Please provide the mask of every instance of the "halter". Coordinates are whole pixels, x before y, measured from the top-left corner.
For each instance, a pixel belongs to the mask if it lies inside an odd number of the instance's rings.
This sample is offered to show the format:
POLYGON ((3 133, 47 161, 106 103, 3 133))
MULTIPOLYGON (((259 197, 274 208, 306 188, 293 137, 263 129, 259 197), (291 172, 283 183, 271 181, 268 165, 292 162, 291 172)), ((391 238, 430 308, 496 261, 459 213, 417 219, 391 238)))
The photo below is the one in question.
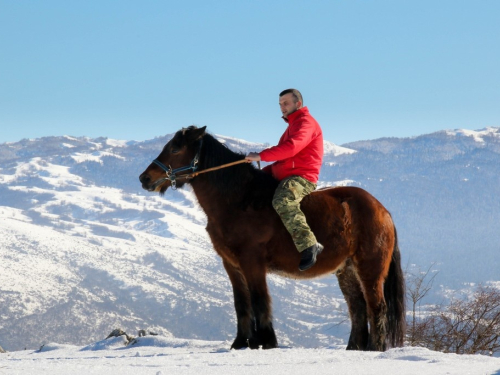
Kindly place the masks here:
POLYGON ((186 166, 181 167, 174 169, 169 165, 168 167, 166 166, 157 159, 153 160, 152 163, 156 165, 166 172, 166 177, 159 180, 154 184, 155 189, 157 187, 165 181, 170 179, 172 189, 176 190, 176 178, 191 178, 192 173, 185 176, 181 176, 177 177, 176 174, 180 172, 187 171, 191 170, 193 173, 197 171, 198 165, 201 149, 203 142, 203 138, 201 138, 198 150, 196 154, 190 164, 186 166))
MULTIPOLYGON (((164 182, 168 180, 171 182, 172 189, 176 190, 176 180, 181 178, 189 180, 201 174, 218 170, 240 164, 245 163, 249 163, 245 159, 239 160, 218 166, 212 167, 201 171, 197 171, 198 167, 199 158, 201 150, 203 139, 202 137, 197 153, 191 162, 190 165, 173 169, 169 166, 167 167, 156 158, 152 163, 156 165, 166 172, 166 177, 162 178, 155 182, 153 186, 153 190, 160 186, 164 182), (179 176, 176 176, 176 173, 191 170, 193 172, 179 176)), ((258 167, 260 170, 260 162, 257 162, 258 167)))

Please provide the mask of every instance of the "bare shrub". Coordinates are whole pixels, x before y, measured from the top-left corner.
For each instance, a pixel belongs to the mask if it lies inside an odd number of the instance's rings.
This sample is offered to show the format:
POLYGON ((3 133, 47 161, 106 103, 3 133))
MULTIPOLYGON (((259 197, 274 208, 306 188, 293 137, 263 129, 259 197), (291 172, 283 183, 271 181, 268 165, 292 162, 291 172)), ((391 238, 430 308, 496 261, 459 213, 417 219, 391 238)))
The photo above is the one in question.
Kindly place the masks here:
MULTIPOLYGON (((410 346, 418 346, 420 332, 417 330, 417 308, 419 307, 422 300, 428 294, 432 287, 434 280, 438 273, 431 270, 436 263, 432 263, 426 271, 422 271, 419 267, 414 272, 406 274, 407 290, 407 297, 410 303, 412 310, 412 318, 411 325, 407 325, 407 338, 410 346)), ((419 326, 418 329, 422 329, 419 326)))
POLYGON ((412 345, 426 347, 432 350, 462 354, 481 354, 492 355, 500 350, 500 292, 497 288, 479 286, 470 298, 464 299, 452 299, 449 305, 438 307, 428 315, 413 322, 412 345))

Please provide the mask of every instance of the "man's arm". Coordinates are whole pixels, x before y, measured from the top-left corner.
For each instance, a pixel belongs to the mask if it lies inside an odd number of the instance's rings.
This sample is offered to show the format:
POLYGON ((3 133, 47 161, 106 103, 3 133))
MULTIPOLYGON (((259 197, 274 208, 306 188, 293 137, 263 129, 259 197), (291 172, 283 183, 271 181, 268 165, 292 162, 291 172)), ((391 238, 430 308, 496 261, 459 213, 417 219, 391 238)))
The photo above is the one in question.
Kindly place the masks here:
MULTIPOLYGON (((245 158, 246 161, 250 163, 254 161, 256 162, 260 162, 261 160, 259 153, 250 152, 245 158)), ((264 172, 272 175, 272 164, 270 164, 261 169, 264 172)))
POLYGON ((311 141, 315 135, 316 126, 311 120, 305 120, 300 126, 296 126, 289 128, 290 136, 286 141, 276 146, 271 147, 262 151, 260 155, 262 161, 276 161, 286 159, 294 156, 307 146, 311 141))
POLYGON ((260 157, 259 153, 250 152, 245 158, 246 161, 250 163, 254 161, 257 162, 257 161, 261 161, 261 157, 260 157))

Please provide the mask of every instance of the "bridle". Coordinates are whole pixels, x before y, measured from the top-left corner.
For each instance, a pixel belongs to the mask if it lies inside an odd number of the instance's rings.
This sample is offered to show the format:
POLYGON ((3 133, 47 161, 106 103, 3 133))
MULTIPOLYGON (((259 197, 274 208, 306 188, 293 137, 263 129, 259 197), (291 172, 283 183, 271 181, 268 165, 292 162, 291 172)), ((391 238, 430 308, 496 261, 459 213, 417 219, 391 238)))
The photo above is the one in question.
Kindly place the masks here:
MULTIPOLYGON (((197 171, 201 149, 203 141, 203 138, 202 138, 197 152, 193 159, 189 165, 173 169, 169 166, 167 167, 157 159, 152 162, 166 172, 166 177, 162 178, 155 182, 153 186, 153 191, 164 182, 168 180, 171 182, 172 189, 175 190, 176 188, 176 180, 180 179, 184 179, 189 180, 201 174, 221 169, 235 165, 244 163, 248 163, 248 161, 244 159, 228 163, 218 166, 209 168, 201 171, 197 171), (189 170, 193 171, 191 173, 185 174, 178 176, 175 174, 185 171, 189 171, 189 170)), ((260 170, 260 162, 257 162, 259 167, 260 170)))
POLYGON ((198 164, 201 150, 203 142, 203 138, 201 138, 197 153, 192 160, 189 165, 173 169, 171 166, 166 166, 157 159, 153 160, 152 163, 156 165, 166 172, 166 177, 163 178, 156 181, 153 187, 155 189, 165 181, 170 180, 172 189, 176 190, 176 180, 180 178, 189 178, 189 173, 188 175, 176 176, 177 173, 191 170, 192 172, 196 172, 198 168, 198 164))

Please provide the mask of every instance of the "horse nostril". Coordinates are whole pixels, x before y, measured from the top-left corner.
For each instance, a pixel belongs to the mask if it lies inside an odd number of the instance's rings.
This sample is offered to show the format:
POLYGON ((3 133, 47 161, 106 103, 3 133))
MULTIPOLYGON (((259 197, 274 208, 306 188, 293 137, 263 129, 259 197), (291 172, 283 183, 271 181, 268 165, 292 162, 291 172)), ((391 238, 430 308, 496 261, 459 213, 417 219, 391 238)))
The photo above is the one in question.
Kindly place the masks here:
POLYGON ((140 175, 139 179, 142 184, 146 184, 150 182, 150 177, 146 174, 144 173, 140 175))

